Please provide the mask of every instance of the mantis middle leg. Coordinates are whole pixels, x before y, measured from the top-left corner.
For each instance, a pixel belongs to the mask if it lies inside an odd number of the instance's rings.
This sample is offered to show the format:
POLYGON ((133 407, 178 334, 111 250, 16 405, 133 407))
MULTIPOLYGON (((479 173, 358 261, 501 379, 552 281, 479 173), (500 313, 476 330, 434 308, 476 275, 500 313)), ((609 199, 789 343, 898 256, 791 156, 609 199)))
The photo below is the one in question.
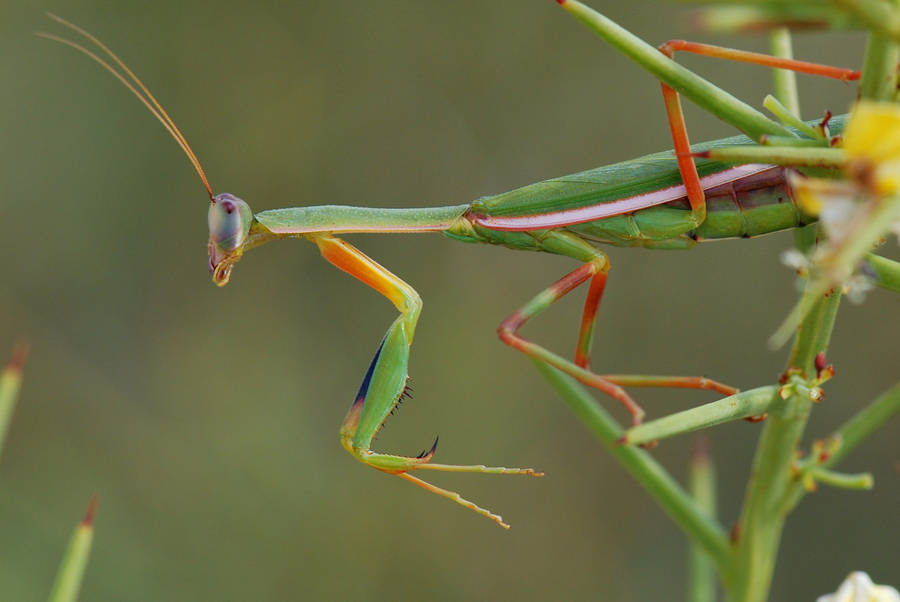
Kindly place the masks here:
POLYGON ((603 294, 610 264, 607 255, 572 233, 553 231, 541 243, 547 251, 568 256, 583 261, 583 265, 565 276, 541 292, 500 324, 498 334, 503 342, 533 358, 555 367, 587 385, 598 389, 622 403, 631 415, 634 425, 641 424, 645 413, 623 387, 667 387, 715 390, 725 395, 736 394, 737 389, 703 377, 611 374, 601 375, 590 371, 590 349, 597 311, 603 294), (582 315, 574 363, 519 335, 518 331, 528 320, 542 312, 555 302, 588 280, 590 284, 582 315))

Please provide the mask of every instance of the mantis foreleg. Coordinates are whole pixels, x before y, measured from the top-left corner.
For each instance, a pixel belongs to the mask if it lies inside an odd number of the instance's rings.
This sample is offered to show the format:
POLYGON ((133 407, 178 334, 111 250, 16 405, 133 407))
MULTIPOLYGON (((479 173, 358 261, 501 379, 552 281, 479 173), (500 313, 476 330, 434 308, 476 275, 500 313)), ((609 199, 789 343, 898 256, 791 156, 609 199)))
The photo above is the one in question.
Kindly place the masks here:
POLYGON ((360 280, 390 300, 401 313, 389 328, 368 369, 358 393, 347 414, 340 429, 341 442, 345 449, 362 462, 381 471, 397 475, 432 492, 452 500, 493 520, 505 528, 509 527, 501 517, 466 500, 457 493, 434 486, 407 473, 420 468, 453 472, 476 472, 490 474, 516 474, 543 476, 532 469, 489 467, 482 465, 453 465, 431 464, 437 445, 437 438, 430 449, 415 457, 377 453, 371 450, 372 441, 388 417, 407 393, 409 351, 422 306, 421 298, 412 287, 347 242, 327 234, 309 235, 318 246, 324 258, 337 267, 360 280))

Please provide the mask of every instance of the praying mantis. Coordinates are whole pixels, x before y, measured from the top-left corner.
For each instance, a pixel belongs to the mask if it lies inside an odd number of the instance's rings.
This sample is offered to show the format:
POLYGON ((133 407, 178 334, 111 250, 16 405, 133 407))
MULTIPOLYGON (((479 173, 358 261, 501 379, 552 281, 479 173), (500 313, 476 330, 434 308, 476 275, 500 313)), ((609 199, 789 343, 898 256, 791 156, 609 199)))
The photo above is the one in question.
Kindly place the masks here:
POLYGON ((37 34, 82 51, 118 78, 164 126, 192 163, 209 196, 208 268, 216 286, 229 284, 234 267, 246 251, 275 240, 296 237, 314 243, 324 259, 386 297, 399 312, 377 349, 340 429, 340 444, 359 461, 463 505, 507 528, 501 517, 461 497, 458 493, 434 486, 410 473, 423 470, 540 476, 534 469, 432 463, 438 442, 416 457, 373 452, 371 443, 395 407, 408 393, 408 361, 423 302, 414 288, 340 237, 344 233, 441 233, 453 239, 556 254, 575 259, 580 265, 531 299, 499 324, 498 335, 505 344, 613 397, 627 409, 635 426, 641 423, 645 414, 626 387, 665 387, 710 390, 729 397, 738 389, 704 377, 633 374, 597 374, 590 365, 593 330, 611 262, 598 243, 659 249, 688 248, 708 239, 745 238, 810 224, 816 220, 794 201, 791 180, 793 170, 778 164, 812 167, 837 166, 828 146, 842 132, 847 118, 840 115, 813 127, 782 114, 778 123, 673 61, 674 52, 684 51, 849 81, 860 77, 857 71, 676 40, 655 48, 577 0, 556 0, 567 11, 660 80, 674 150, 540 182, 464 204, 420 209, 388 209, 326 205, 267 210, 255 214, 243 199, 228 193, 215 194, 197 157, 179 128, 141 80, 101 41, 83 29, 51 15, 59 23, 87 39, 99 52, 54 34, 37 34), (572 361, 518 334, 523 325, 584 283, 588 287, 572 361), (744 134, 691 147, 680 104, 681 94, 744 134), (800 143, 823 150, 814 160, 800 160, 789 151, 800 143), (759 141, 780 141, 784 144, 760 148, 752 160, 741 160, 747 146, 759 141))

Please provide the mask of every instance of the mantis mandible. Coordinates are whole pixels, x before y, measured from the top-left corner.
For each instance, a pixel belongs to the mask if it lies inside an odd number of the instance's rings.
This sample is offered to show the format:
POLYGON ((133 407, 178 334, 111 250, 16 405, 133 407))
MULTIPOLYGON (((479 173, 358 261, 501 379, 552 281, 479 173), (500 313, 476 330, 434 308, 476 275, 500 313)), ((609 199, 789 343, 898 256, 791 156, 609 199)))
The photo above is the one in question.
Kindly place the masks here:
MULTIPOLYGON (((774 165, 778 155, 735 166, 709 158, 718 150, 748 145, 766 138, 799 139, 797 131, 776 122, 673 61, 675 51, 684 51, 845 80, 859 78, 857 71, 676 40, 655 48, 576 0, 557 0, 565 9, 660 80, 675 150, 548 180, 465 204, 421 209, 387 209, 327 205, 268 210, 254 214, 246 202, 230 193, 214 194, 201 165, 183 134, 145 85, 111 50, 87 31, 52 15, 53 19, 87 39, 99 52, 52 34, 37 34, 82 51, 118 78, 162 124, 187 155, 209 195, 209 271, 218 287, 229 283, 234 266, 246 251, 273 240, 298 237, 314 243, 325 260, 385 296, 399 311, 378 348, 339 431, 342 446, 364 464, 402 478, 471 509, 508 528, 499 516, 410 474, 424 470, 542 476, 532 469, 432 463, 438 441, 415 458, 372 451, 372 440, 408 390, 407 364, 423 302, 414 288, 338 236, 349 233, 441 233, 454 239, 564 255, 581 264, 535 296, 499 324, 499 339, 531 358, 552 366, 618 400, 638 425, 645 413, 625 389, 629 387, 670 387, 712 390, 728 397, 738 389, 700 376, 597 374, 589 366, 593 328, 611 264, 597 243, 658 249, 687 248, 705 240, 750 237, 815 222, 793 201, 788 168, 774 165), (571 361, 518 334, 523 325, 585 282, 588 286, 574 357, 571 361), (691 147, 681 110, 680 93, 742 131, 742 135, 691 147)), ((834 117, 828 124, 831 134, 841 134, 845 117, 834 117)))

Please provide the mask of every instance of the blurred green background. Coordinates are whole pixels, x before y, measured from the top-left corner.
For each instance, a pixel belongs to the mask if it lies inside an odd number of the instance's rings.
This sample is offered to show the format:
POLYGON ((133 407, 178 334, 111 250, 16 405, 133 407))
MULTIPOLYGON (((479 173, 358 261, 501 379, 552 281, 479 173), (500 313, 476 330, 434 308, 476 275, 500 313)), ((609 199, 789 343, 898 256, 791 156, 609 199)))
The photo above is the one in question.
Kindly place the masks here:
MULTIPOLYGON (((237 266, 231 286, 217 290, 206 273, 205 193, 176 145, 119 83, 77 53, 31 35, 34 29, 61 31, 41 14, 50 9, 98 34, 144 79, 180 125, 205 166, 214 188, 246 198, 254 209, 325 203, 413 206, 463 202, 532 182, 669 147, 658 83, 612 51, 549 0, 207 2, 191 0, 145 3, 14 1, 0 4, 0 160, 3 284, 0 288, 0 349, 25 336, 34 344, 24 388, 0 467, 0 590, 9 601, 44 599, 66 540, 92 492, 101 495, 96 542, 82 600, 239 600, 682 599, 686 558, 684 538, 578 423, 524 358, 502 346, 493 332, 501 319, 574 264, 562 258, 462 244, 437 236, 348 237, 416 287, 426 301, 410 367, 416 393, 377 439, 380 450, 414 454, 441 434, 437 461, 532 466, 547 471, 544 480, 436 474, 435 480, 498 512, 513 525, 508 533, 468 511, 359 464, 339 447, 337 429, 394 310, 386 301, 322 261, 312 245, 291 240, 254 251, 237 266)), ((702 373, 744 388, 775 381, 786 351, 769 352, 764 342, 795 299, 793 275, 777 258, 792 240, 786 235, 706 245, 687 253, 613 249, 610 285, 600 315, 594 365, 608 372, 702 373)), ((833 589, 850 569, 867 569, 876 581, 898 581, 899 424, 893 423, 840 467, 874 472, 877 489, 859 494, 825 489, 805 500, 787 525, 772 600, 807 600, 833 589)), ((811 420, 809 435, 823 435, 897 379, 898 299, 875 290, 862 306, 843 305, 830 357, 839 372, 811 420)), ((760 426, 741 422, 709 431, 721 482, 721 514, 729 525, 738 511, 760 426)), ((690 33, 679 5, 591 2, 652 43, 680 36, 765 50, 765 37, 732 39, 690 33)), ((683 61, 757 106, 772 87, 766 70, 687 57, 683 61)), ((859 65, 864 37, 857 34, 799 35, 796 53, 807 60, 859 65)), ((568 354, 574 345, 581 293, 527 327, 526 334, 568 354)), ((855 93, 852 86, 803 78, 804 116, 844 111, 855 93)), ((703 393, 639 391, 637 396, 653 417, 715 398, 703 393)), ((686 474, 690 437, 666 441, 653 453, 680 478, 686 474)), ((727 126, 689 106, 687 116, 694 141, 733 134, 727 126)), ((602 399, 623 421, 624 411, 602 399)))

